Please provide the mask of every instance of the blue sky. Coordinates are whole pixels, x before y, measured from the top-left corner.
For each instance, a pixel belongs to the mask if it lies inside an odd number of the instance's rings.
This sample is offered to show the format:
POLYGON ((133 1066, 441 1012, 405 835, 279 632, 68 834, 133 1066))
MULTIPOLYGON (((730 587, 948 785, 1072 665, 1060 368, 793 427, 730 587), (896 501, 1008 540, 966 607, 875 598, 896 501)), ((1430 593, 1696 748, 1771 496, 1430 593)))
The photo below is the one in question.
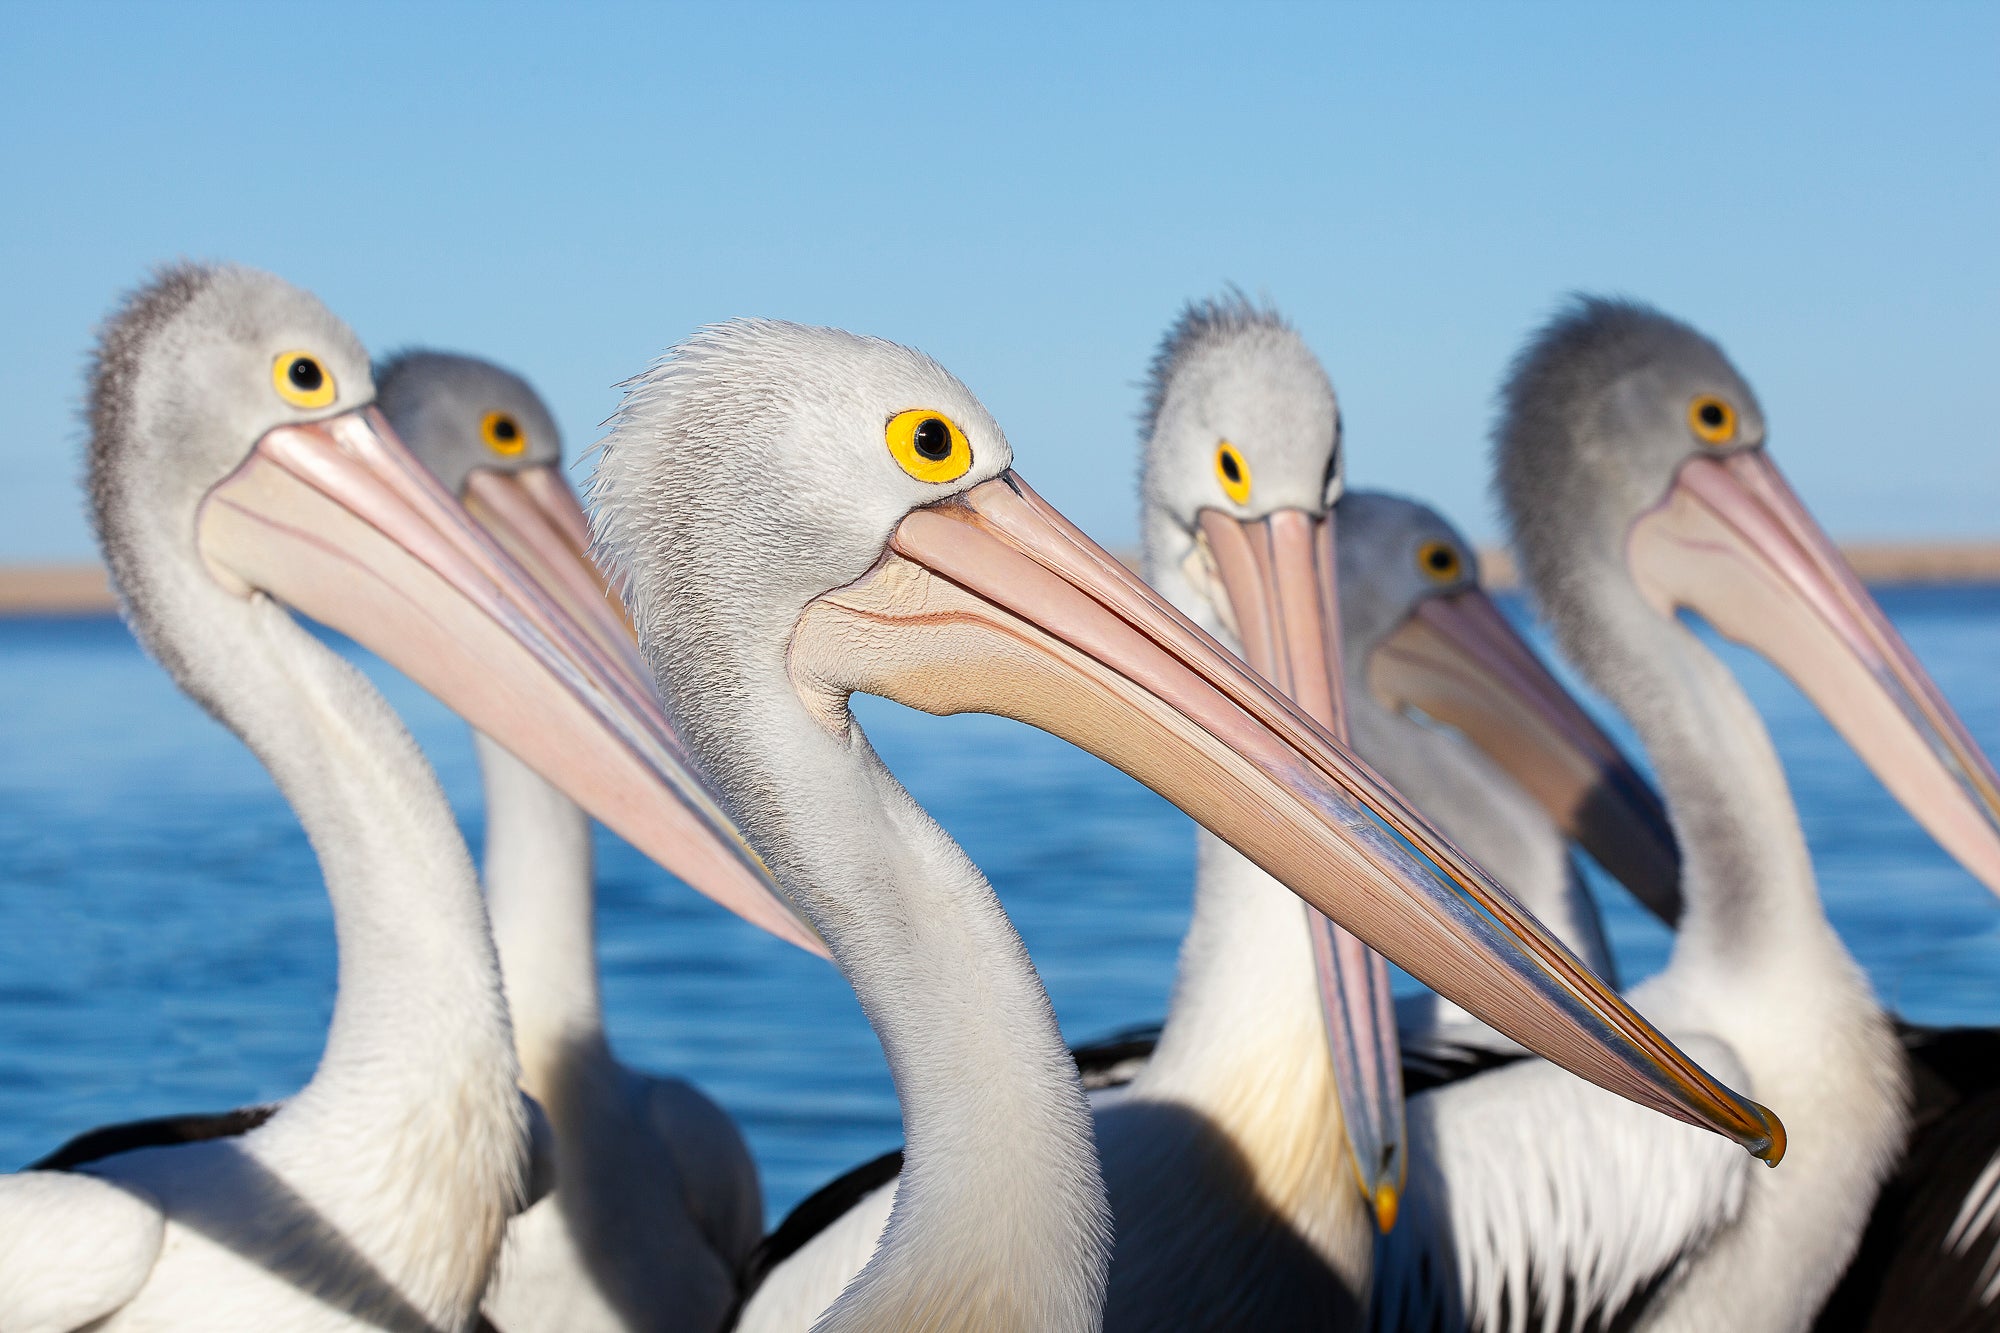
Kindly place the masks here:
POLYGON ((1652 300, 1717 335, 1760 389, 1781 463, 1838 535, 2000 535, 2000 430, 1992 404, 2000 335, 2000 7, 1428 5, 551 7, 171 5, 8 5, 0 26, 0 393, 10 427, 0 435, 0 560, 88 555, 76 486, 81 371, 93 323, 154 263, 182 255, 257 263, 318 291, 377 352, 420 342, 486 353, 528 374, 551 400, 575 453, 594 440, 622 379, 701 322, 750 313, 837 324, 921 345, 968 381, 1006 427, 1029 479, 1104 541, 1132 539, 1135 383, 1178 304, 1232 282, 1277 301, 1325 360, 1344 401, 1353 481, 1425 496, 1481 537, 1492 533, 1483 443, 1498 375, 1522 337, 1569 290, 1615 291, 1652 300))

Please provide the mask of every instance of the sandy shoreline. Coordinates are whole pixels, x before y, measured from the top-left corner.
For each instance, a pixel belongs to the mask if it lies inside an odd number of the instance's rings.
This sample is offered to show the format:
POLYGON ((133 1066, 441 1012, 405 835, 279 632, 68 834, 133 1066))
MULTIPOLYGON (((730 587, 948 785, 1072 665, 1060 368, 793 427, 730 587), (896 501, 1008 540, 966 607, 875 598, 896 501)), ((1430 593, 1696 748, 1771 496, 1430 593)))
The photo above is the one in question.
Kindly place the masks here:
MULTIPOLYGON (((1961 584, 2000 583, 2000 541, 1962 541, 1954 542, 1856 542, 1841 548, 1865 581, 1880 584, 1961 584)), ((0 616, 109 614, 116 607, 102 567, 89 563, 0 565, 0 616)), ((1516 576, 1512 558, 1505 550, 1490 548, 1479 552, 1486 585, 1503 590, 1515 586, 1516 576)))
POLYGON ((108 614, 116 608, 103 568, 95 563, 68 564, 0 565, 0 615, 77 615, 108 614))
MULTIPOLYGON (((2000 540, 1932 542, 1858 542, 1841 544, 1841 551, 1866 583, 1888 585, 1924 585, 2000 583, 2000 540)), ((1518 581, 1511 553, 1498 547, 1480 550, 1483 583, 1492 588, 1513 588, 1518 581)))

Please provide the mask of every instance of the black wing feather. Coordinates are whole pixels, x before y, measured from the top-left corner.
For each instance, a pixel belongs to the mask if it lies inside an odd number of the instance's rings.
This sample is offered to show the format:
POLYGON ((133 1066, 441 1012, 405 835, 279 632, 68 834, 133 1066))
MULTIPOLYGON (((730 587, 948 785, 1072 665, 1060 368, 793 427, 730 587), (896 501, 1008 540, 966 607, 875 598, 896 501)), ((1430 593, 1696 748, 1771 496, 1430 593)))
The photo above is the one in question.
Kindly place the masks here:
POLYGON ((240 1136, 262 1125, 278 1110, 278 1103, 236 1109, 218 1113, 198 1113, 152 1118, 100 1127, 77 1135, 50 1154, 30 1164, 25 1170, 73 1171, 85 1165, 118 1155, 149 1148, 173 1146, 240 1136))

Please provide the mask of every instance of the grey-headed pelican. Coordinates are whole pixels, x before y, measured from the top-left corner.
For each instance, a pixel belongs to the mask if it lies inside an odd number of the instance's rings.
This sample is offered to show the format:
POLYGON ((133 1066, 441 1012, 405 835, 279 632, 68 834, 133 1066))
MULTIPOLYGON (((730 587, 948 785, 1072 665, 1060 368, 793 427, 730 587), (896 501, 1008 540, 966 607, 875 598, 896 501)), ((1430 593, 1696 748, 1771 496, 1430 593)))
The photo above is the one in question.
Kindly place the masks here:
POLYGON ((1805 1329, 1852 1257, 1879 1187, 1904 1147, 1907 1090, 1903 1051, 1866 980, 1824 917, 1790 791, 1762 723, 1731 674, 1674 615, 1683 607, 1770 658, 1814 700, 1919 821, 1988 886, 2000 886, 1994 773, 1915 659, 1783 480, 1765 450, 1764 412, 1745 381, 1716 346, 1687 326, 1632 303, 1582 299, 1539 332, 1513 367, 1495 434, 1498 489, 1527 580, 1568 657, 1632 722, 1653 759, 1683 855, 1684 912, 1669 968, 1633 991, 1634 1003, 1720 1068, 1736 1065, 1755 1094, 1785 1109, 1793 1150, 1783 1172, 1747 1172, 1696 1136, 1648 1121, 1532 1062, 1469 1080, 1412 1103, 1413 1174, 1406 1216, 1377 1285, 1384 1327, 1525 1328, 1619 1319, 1641 1329, 1805 1329))
MULTIPOLYGON (((640 1073, 619 1063, 606 1036, 599 987, 590 822, 576 804, 499 744, 474 732, 487 800, 483 876, 525 1090, 543 1106, 552 1125, 556 1189, 512 1220, 485 1311, 504 1333, 600 1333, 674 1329, 707 1332, 721 1327, 737 1302, 737 1270, 763 1234, 762 1198, 755 1164, 734 1122, 710 1098, 683 1080, 640 1073)), ((375 371, 379 407, 405 444, 544 588, 603 631, 607 651, 630 652, 633 646, 616 599, 588 562, 588 522, 562 475, 560 433, 542 398, 520 377, 485 360, 420 349, 396 355, 375 371)))
POLYGON ((598 461, 595 519, 675 722, 749 840, 826 940, 883 1043, 902 1105, 908 1151, 886 1229, 859 1232, 864 1261, 829 1310, 794 1309, 795 1327, 1070 1330, 1099 1326, 1109 1254, 1109 1221, 1087 1104, 1037 977, 985 880, 881 766, 845 705, 858 689, 934 712, 990 711, 1033 723, 1101 755, 1167 797, 1391 959, 1517 1037, 1666 1111, 1714 1126, 1757 1152, 1776 1154, 1783 1131, 1638 1028, 1604 989, 1339 744, 1041 501, 1013 471, 1006 437, 963 385, 923 355, 879 340, 763 320, 707 329, 631 382, 598 461))
MULTIPOLYGON (((1355 749, 1500 882, 1600 977, 1615 983, 1617 972, 1597 909, 1567 848, 1571 841, 1589 851, 1657 915, 1671 923, 1680 913, 1678 852, 1660 800, 1611 741, 1525 644, 1482 588, 1477 551, 1441 514, 1419 502, 1383 493, 1346 491, 1336 506, 1342 637, 1350 731, 1355 749)), ((1513 1046, 1432 993, 1400 1000, 1397 1016, 1405 1043, 1437 1048, 1513 1046)))
POLYGON ((101 1156, 70 1171, 33 1170, 0 1178, 0 1326, 25 1333, 79 1329, 469 1329, 507 1223, 528 1189, 528 1120, 480 889, 444 794, 400 722, 362 675, 291 618, 287 604, 369 645, 695 884, 808 948, 818 944, 679 758, 656 707, 478 528, 396 440, 373 407, 369 362, 351 333, 312 297, 268 275, 234 267, 179 266, 136 293, 104 327, 91 376, 89 482, 96 529, 133 630, 177 682, 257 753, 297 812, 319 857, 339 941, 338 993, 322 1059, 310 1083, 266 1117, 248 1117, 236 1134, 101 1156))

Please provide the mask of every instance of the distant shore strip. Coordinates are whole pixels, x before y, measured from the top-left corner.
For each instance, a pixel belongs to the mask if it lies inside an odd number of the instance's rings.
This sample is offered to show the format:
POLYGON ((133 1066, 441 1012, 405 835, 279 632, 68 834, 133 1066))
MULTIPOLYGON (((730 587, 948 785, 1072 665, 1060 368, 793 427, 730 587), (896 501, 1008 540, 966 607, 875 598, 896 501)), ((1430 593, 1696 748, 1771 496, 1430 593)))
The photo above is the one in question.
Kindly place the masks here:
MULTIPOLYGON (((1841 549, 1865 582, 1877 585, 1935 585, 2000 583, 2000 540, 1939 542, 1862 542, 1843 544, 1841 549)), ((0 616, 70 615, 81 616, 111 614, 117 607, 103 568, 94 563, 0 565, 0 616)), ((1511 553, 1501 548, 1481 549, 1482 582, 1494 590, 1512 590, 1519 582, 1511 553)), ((1136 552, 1120 552, 1122 558, 1136 566, 1136 552)))

